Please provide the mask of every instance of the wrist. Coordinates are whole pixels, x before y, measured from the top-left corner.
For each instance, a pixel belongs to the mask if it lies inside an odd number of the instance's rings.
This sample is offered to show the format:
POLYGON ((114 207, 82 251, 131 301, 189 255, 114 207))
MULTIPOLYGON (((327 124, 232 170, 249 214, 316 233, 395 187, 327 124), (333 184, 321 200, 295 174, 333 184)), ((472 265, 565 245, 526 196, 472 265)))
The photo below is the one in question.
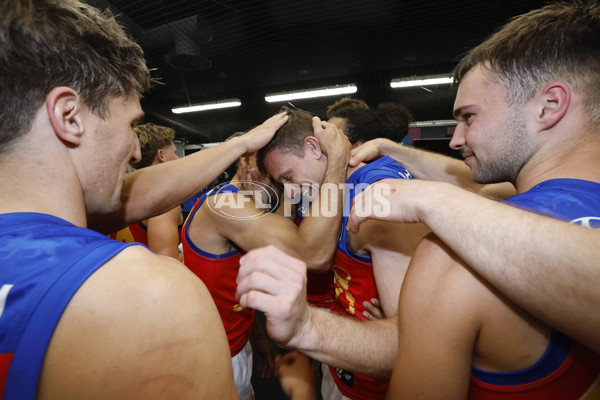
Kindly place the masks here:
POLYGON ((423 187, 422 194, 418 196, 419 200, 416 204, 416 213, 419 221, 425 224, 435 231, 438 226, 445 224, 447 214, 448 202, 454 202, 454 197, 461 195, 455 192, 462 190, 453 185, 445 182, 420 181, 423 187))
POLYGON ((346 152, 348 153, 332 155, 328 156, 327 160, 327 164, 326 173, 335 174, 340 174, 344 175, 344 179, 347 172, 349 159, 350 159, 350 152, 346 152))
POLYGON ((319 343, 319 339, 314 329, 314 321, 316 317, 316 309, 306 303, 306 309, 304 315, 299 322, 298 329, 296 329, 296 335, 293 336, 287 344, 287 346, 297 349, 303 352, 309 352, 318 350, 319 343))
POLYGON ((398 143, 391 140, 382 138, 378 145, 378 157, 382 157, 386 155, 392 155, 399 152, 403 152, 405 148, 401 143, 398 143))
POLYGON ((230 154, 235 155, 235 159, 236 159, 245 154, 249 152, 248 140, 241 136, 237 136, 223 143, 222 145, 228 145, 229 147, 230 154))

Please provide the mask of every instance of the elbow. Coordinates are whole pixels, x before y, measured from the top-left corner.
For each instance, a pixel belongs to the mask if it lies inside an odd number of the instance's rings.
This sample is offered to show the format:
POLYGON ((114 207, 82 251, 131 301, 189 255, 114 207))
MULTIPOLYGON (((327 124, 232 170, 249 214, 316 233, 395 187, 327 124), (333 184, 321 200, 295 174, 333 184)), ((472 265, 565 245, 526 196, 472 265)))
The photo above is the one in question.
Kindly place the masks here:
POLYGON ((305 260, 308 270, 319 273, 320 272, 325 272, 329 270, 333 264, 334 254, 328 255, 315 255, 309 259, 305 260))

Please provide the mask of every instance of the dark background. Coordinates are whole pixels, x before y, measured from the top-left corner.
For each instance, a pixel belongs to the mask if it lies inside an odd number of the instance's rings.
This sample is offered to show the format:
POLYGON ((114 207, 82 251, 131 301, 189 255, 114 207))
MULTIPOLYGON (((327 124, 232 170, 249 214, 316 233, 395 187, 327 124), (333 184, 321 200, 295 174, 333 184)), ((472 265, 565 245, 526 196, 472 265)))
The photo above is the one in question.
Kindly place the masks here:
MULTIPOLYGON (((266 103, 265 94, 350 83, 358 85, 358 92, 352 96, 364 99, 373 107, 384 100, 401 103, 411 110, 417 121, 450 120, 455 89, 448 85, 429 86, 425 88, 390 89, 390 80, 396 78, 450 73, 460 56, 513 17, 543 5, 544 1, 534 0, 445 1, 441 0, 245 0, 86 0, 99 8, 110 8, 144 48, 148 66, 157 69, 154 74, 164 83, 152 90, 142 101, 147 121, 174 127, 177 132, 177 139, 192 144, 219 142, 237 131, 244 131, 275 114, 283 103, 266 103), (171 113, 171 107, 221 100, 239 97, 242 107, 178 115, 171 113)), ((298 107, 324 116, 326 108, 337 98, 328 97, 292 102, 298 107)), ((436 136, 448 133, 437 130, 436 136)))

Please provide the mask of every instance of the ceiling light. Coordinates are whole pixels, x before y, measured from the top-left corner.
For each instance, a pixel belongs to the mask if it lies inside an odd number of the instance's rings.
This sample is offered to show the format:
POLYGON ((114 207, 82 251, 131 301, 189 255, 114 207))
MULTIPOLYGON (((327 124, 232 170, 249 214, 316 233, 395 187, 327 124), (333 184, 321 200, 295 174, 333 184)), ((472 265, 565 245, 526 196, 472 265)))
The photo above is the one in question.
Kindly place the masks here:
POLYGON ((434 75, 430 76, 416 77, 393 79, 389 85, 393 88, 399 88, 415 86, 440 85, 438 84, 449 84, 453 83, 453 77, 448 75, 434 75))
POLYGON ((241 105, 241 100, 237 99, 232 99, 224 100, 216 102, 208 103, 186 106, 182 107, 172 108, 172 112, 176 114, 193 112, 209 110, 224 108, 236 107, 241 105))
POLYGON ((331 96, 335 95, 356 93, 357 89, 356 84, 351 84, 344 86, 335 86, 301 91, 280 93, 276 94, 270 94, 265 96, 265 100, 268 102, 278 102, 301 99, 320 97, 331 96))
POLYGON ((419 121, 409 124, 410 127, 422 127, 443 126, 453 126, 457 125, 457 121, 455 120, 430 120, 426 121, 419 121))

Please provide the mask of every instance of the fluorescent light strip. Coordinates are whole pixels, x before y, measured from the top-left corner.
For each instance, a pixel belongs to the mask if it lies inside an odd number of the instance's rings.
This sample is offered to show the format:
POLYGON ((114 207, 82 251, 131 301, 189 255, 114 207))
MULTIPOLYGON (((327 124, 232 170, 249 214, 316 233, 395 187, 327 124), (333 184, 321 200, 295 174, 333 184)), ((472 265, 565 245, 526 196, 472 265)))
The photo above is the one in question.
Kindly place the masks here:
POLYGON ((419 121, 409 124, 410 127, 423 127, 442 126, 453 126, 457 125, 457 121, 455 120, 431 120, 427 121, 419 121))
POLYGON ((303 91, 281 93, 275 94, 270 94, 265 96, 265 100, 268 102, 278 102, 301 99, 320 97, 331 96, 335 95, 357 93, 357 88, 355 84, 344 86, 338 86, 321 88, 303 91))
POLYGON ((175 108, 171 109, 173 113, 177 114, 193 112, 209 110, 225 108, 236 107, 241 105, 241 101, 238 99, 230 99, 222 101, 195 105, 175 108))
POLYGON ((417 79, 405 78, 395 79, 391 81, 390 86, 393 88, 400 88, 416 86, 438 85, 441 84, 449 84, 453 83, 453 77, 446 75, 437 75, 431 76, 421 77, 417 79))

